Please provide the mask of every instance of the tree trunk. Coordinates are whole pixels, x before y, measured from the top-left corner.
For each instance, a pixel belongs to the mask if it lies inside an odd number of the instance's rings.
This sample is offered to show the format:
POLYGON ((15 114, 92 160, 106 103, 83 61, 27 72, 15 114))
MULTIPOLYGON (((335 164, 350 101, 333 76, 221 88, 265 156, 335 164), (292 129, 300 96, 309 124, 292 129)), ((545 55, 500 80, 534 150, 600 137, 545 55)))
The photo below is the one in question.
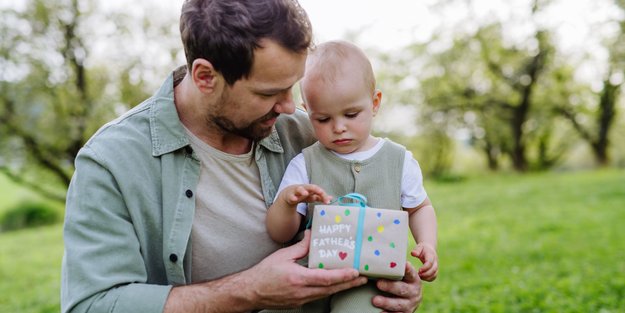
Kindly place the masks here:
POLYGON ((592 146, 597 163, 601 166, 607 166, 610 160, 608 150, 610 144, 609 139, 609 132, 613 124, 615 116, 615 106, 620 89, 620 84, 616 85, 612 84, 607 78, 604 82, 604 87, 601 96, 599 106, 599 110, 597 118, 598 131, 596 141, 590 146, 592 146))

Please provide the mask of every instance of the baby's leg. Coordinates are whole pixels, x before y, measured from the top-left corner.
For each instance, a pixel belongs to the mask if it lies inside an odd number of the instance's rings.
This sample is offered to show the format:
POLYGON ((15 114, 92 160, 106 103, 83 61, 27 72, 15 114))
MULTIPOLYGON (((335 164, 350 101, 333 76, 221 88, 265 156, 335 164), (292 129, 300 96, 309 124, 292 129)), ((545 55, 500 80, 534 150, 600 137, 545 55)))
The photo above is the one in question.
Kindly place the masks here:
POLYGON ((374 280, 370 280, 367 284, 354 288, 340 292, 332 296, 330 303, 331 312, 342 313, 378 313, 383 310, 372 305, 372 298, 376 295, 381 294, 381 292, 376 286, 374 280))

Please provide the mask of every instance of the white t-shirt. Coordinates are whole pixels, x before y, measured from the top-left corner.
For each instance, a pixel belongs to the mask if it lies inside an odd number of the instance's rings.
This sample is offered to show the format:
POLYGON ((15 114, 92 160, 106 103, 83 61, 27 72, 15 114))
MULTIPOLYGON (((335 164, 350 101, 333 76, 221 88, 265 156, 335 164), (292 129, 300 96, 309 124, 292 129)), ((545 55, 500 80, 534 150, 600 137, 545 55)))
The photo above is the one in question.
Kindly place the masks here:
MULTIPOLYGON (((401 195, 401 205, 405 208, 413 208, 419 205, 426 199, 427 195, 423 185, 423 180, 421 171, 418 163, 413 157, 411 152, 407 150, 404 161, 402 172, 401 195)), ((285 172, 277 193, 278 195, 285 187, 295 184, 309 184, 310 180, 307 172, 304 155, 301 153, 294 157, 290 162, 285 172)), ((372 157, 381 149, 385 141, 378 139, 376 145, 368 150, 345 154, 340 154, 333 151, 331 152, 344 159, 363 161, 372 157)), ((299 203, 296 210, 302 215, 306 215, 307 203, 299 203)), ((332 195, 334 200, 340 195, 332 195)))

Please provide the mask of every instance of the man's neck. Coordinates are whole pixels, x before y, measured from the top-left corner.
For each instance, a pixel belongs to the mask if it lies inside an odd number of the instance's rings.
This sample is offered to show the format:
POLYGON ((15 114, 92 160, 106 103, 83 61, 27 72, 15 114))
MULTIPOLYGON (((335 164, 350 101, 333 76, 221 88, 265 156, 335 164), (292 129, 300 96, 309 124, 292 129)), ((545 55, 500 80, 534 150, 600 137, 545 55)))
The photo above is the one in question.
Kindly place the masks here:
POLYGON ((206 117, 206 111, 201 110, 207 103, 202 104, 202 96, 195 88, 189 75, 185 75, 179 83, 174 85, 174 101, 179 118, 182 124, 192 133, 201 140, 214 148, 226 153, 238 155, 248 153, 252 147, 253 143, 250 139, 226 132, 217 125, 209 121, 206 117))

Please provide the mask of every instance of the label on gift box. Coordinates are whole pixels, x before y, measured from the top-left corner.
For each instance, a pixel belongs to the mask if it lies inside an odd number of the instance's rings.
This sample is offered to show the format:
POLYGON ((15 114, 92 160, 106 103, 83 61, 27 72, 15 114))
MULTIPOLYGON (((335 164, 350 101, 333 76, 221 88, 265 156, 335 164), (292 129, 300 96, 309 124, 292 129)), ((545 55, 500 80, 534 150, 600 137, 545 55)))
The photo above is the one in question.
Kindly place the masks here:
POLYGON ((374 208, 366 207, 366 199, 358 194, 355 202, 343 202, 343 197, 339 197, 339 205, 315 205, 312 219, 311 240, 309 254, 309 268, 320 268, 331 269, 351 267, 357 269, 361 274, 369 277, 395 279, 402 279, 404 274, 408 241, 408 213, 404 211, 374 208))

